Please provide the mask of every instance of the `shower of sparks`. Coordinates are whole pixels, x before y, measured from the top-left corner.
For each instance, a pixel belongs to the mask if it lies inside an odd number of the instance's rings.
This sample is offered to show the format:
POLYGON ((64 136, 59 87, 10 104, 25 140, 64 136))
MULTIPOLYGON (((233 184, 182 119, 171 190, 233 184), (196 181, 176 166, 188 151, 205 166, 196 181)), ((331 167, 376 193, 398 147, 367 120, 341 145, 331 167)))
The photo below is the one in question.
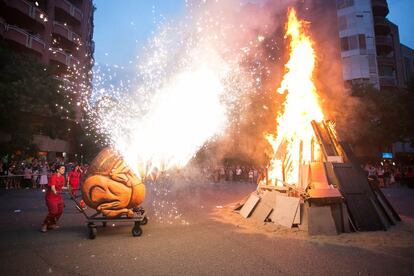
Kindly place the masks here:
MULTIPOLYGON (((87 104, 87 111, 98 126, 99 132, 105 135, 108 144, 112 145, 124 158, 137 175, 144 177, 155 168, 162 171, 175 167, 184 167, 204 144, 225 130, 230 121, 229 112, 236 104, 239 94, 260 83, 260 79, 250 83, 251 77, 240 65, 246 54, 243 50, 235 51, 228 46, 228 40, 233 37, 234 28, 225 21, 225 17, 219 12, 214 14, 208 9, 196 9, 193 4, 187 3, 188 13, 183 22, 173 23, 165 23, 151 40, 138 61, 135 80, 128 83, 110 84, 107 88, 96 89, 87 104)), ((98 81, 111 81, 112 74, 97 76, 98 81)), ((265 39, 261 36, 253 43, 259 43, 265 39)), ((248 45, 252 46, 250 40, 248 45)))
MULTIPOLYGON (((92 75, 91 64, 84 64, 71 55, 68 59, 71 63, 68 74, 62 75, 63 84, 60 91, 67 97, 69 104, 76 107, 78 111, 75 122, 82 125, 89 137, 97 143, 114 147, 124 158, 131 168, 151 186, 155 197, 152 201, 155 220, 164 223, 178 222, 188 224, 178 209, 176 202, 167 196, 173 183, 153 183, 162 172, 175 167, 183 167, 193 158, 200 148, 227 131, 229 127, 238 126, 250 104, 247 97, 262 97, 263 82, 272 75, 272 68, 277 59, 272 53, 280 49, 272 35, 274 30, 263 20, 263 16, 251 16, 249 8, 244 9, 238 0, 226 1, 186 1, 186 14, 182 20, 170 22, 161 15, 158 29, 137 57, 129 62, 129 66, 135 65, 135 70, 121 66, 95 63, 93 74, 93 87, 90 86, 92 75)), ((76 56, 85 48, 93 45, 84 45, 77 39, 76 56)), ((63 49, 51 48, 53 55, 59 55, 63 49)), ((263 109, 268 110, 267 106, 263 105, 263 109)))
POLYGON ((179 210, 179 208, 171 190, 171 183, 165 179, 161 179, 156 183, 149 181, 148 183, 153 194, 153 197, 151 201, 152 211, 153 215, 152 219, 162 224, 168 224, 179 223, 184 225, 188 225, 189 223, 185 218, 185 217, 179 210))

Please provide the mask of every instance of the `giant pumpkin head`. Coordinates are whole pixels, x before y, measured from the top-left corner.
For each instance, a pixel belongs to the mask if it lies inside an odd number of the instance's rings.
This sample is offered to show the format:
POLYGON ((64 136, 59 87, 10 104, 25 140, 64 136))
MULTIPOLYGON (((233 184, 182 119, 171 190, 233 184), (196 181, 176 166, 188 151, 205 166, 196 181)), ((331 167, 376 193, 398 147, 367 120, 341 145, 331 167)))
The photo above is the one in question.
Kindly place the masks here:
POLYGON ((82 186, 82 195, 83 199, 88 206, 100 212, 105 216, 111 218, 126 215, 131 218, 134 214, 132 209, 139 206, 143 201, 145 197, 145 187, 143 183, 125 163, 120 155, 110 148, 105 148, 97 155, 90 165, 87 177, 82 186))

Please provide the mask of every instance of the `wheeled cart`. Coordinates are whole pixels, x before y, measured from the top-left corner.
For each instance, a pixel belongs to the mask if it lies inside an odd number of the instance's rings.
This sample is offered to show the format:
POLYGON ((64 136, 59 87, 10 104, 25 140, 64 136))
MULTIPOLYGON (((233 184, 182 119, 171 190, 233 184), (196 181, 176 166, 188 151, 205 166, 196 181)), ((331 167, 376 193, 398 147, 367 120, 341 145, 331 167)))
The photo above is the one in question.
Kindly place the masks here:
POLYGON ((119 217, 113 218, 108 218, 98 211, 94 214, 90 216, 86 213, 84 208, 80 204, 72 195, 71 199, 75 202, 77 210, 84 215, 86 219, 86 223, 89 231, 89 239, 95 239, 97 235, 97 224, 103 223, 102 224, 103 227, 106 227, 107 223, 132 223, 134 224, 131 231, 133 237, 142 236, 142 230, 141 226, 147 224, 148 220, 145 210, 141 207, 133 208, 134 216, 128 217, 125 215, 119 217))

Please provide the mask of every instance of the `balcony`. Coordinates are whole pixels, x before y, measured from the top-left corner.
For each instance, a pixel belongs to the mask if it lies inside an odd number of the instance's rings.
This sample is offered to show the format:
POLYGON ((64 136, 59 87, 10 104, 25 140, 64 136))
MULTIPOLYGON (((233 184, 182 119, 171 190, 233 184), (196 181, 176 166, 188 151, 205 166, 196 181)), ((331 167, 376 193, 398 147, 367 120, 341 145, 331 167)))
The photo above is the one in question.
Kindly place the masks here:
POLYGON ((66 40, 77 45, 77 42, 80 41, 80 36, 74 32, 69 29, 68 27, 63 24, 59 23, 55 21, 53 24, 53 33, 62 37, 66 40))
POLYGON ((379 65, 395 66, 395 61, 394 57, 382 56, 378 55, 380 56, 377 56, 378 65, 381 66, 379 65))
POLYGON ((79 23, 82 21, 83 15, 83 14, 80 9, 77 8, 71 3, 66 0, 56 0, 55 5, 56 9, 58 9, 62 11, 67 15, 68 15, 73 19, 79 23))
POLYGON ((57 75, 53 77, 60 82, 66 87, 71 87, 75 86, 75 83, 66 77, 62 77, 62 76, 57 75))
POLYGON ((389 24, 388 20, 385 17, 377 16, 374 19, 374 24, 375 34, 378 35, 385 35, 389 34, 391 30, 389 24))
POLYGON ((79 60, 74 57, 71 55, 69 55, 68 64, 68 66, 73 67, 75 67, 79 66, 79 60))
POLYGON ((45 47, 45 43, 39 38, 31 35, 29 33, 22 29, 18 27, 10 25, 5 25, 5 29, 4 36, 5 39, 11 41, 27 48, 36 52, 41 55, 43 55, 45 47))
POLYGON ((50 59, 60 65, 63 65, 67 67, 75 67, 78 65, 79 61, 70 54, 63 51, 63 50, 55 48, 53 48, 51 49, 52 53, 50 59))
POLYGON ((24 0, 4 0, 5 5, 10 8, 13 9, 17 10, 21 13, 34 20, 39 23, 44 23, 44 19, 41 17, 46 13, 31 3, 24 0))
POLYGON ((397 85, 397 83, 395 77, 391 76, 379 76, 379 78, 380 86, 385 87, 396 87, 397 85))
POLYGON ((381 35, 375 37, 377 51, 379 55, 383 55, 389 53, 393 50, 394 47, 392 37, 390 36, 379 36, 381 35))
POLYGON ((373 15, 376 16, 380 16, 384 17, 388 15, 389 11, 388 5, 386 0, 372 0, 372 5, 373 15))
POLYGON ((39 53, 43 54, 45 48, 45 44, 41 39, 37 37, 31 36, 29 41, 29 45, 28 47, 38 52, 39 53))

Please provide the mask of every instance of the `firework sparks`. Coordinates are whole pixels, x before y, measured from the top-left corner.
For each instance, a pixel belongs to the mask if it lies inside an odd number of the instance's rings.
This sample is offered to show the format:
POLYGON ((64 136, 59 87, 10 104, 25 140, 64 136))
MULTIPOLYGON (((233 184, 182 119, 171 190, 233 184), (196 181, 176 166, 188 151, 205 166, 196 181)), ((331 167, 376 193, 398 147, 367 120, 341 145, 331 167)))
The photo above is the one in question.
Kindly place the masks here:
MULTIPOLYGON (((249 102, 245 100, 248 93, 255 97, 262 97, 263 82, 271 75, 271 69, 266 66, 275 63, 274 56, 267 54, 262 48, 273 51, 278 50, 278 45, 271 36, 272 28, 256 18, 245 16, 244 23, 235 7, 227 2, 203 1, 197 6, 194 1, 186 1, 187 12, 182 21, 173 23, 164 20, 154 36, 143 49, 135 61, 129 61, 130 65, 136 63, 136 72, 132 73, 121 66, 115 65, 95 64, 93 92, 88 84, 91 73, 85 75, 85 68, 72 67, 73 82, 79 82, 77 101, 76 105, 84 108, 89 124, 99 134, 95 137, 98 144, 98 135, 103 138, 102 144, 113 146, 121 154, 132 169, 141 177, 148 177, 174 167, 184 167, 200 148, 220 134, 224 133, 230 124, 238 125, 237 120, 242 120, 244 110, 249 108, 249 102)), ((156 198, 153 202, 155 217, 161 219, 172 218, 178 220, 183 220, 173 200, 164 200, 163 196, 170 189, 154 186, 156 198)), ((292 89, 285 83, 281 89, 292 89)), ((268 110, 268 105, 263 105, 263 110, 268 110)))
MULTIPOLYGON (((243 51, 232 53, 225 44, 230 27, 224 28, 218 13, 215 17, 208 12, 204 11, 196 16, 186 16, 191 19, 188 23, 166 24, 160 28, 157 35, 151 40, 138 64, 137 84, 130 83, 125 86, 111 86, 109 90, 103 88, 94 93, 95 104, 88 103, 88 113, 94 113, 93 118, 98 125, 99 131, 106 135, 108 143, 118 150, 125 160, 138 175, 145 176, 154 169, 166 170, 172 167, 183 167, 205 143, 223 131, 229 122, 228 113, 238 94, 246 87, 251 86, 239 65, 243 51)), ((108 81, 108 76, 100 76, 97 81, 108 81)))

